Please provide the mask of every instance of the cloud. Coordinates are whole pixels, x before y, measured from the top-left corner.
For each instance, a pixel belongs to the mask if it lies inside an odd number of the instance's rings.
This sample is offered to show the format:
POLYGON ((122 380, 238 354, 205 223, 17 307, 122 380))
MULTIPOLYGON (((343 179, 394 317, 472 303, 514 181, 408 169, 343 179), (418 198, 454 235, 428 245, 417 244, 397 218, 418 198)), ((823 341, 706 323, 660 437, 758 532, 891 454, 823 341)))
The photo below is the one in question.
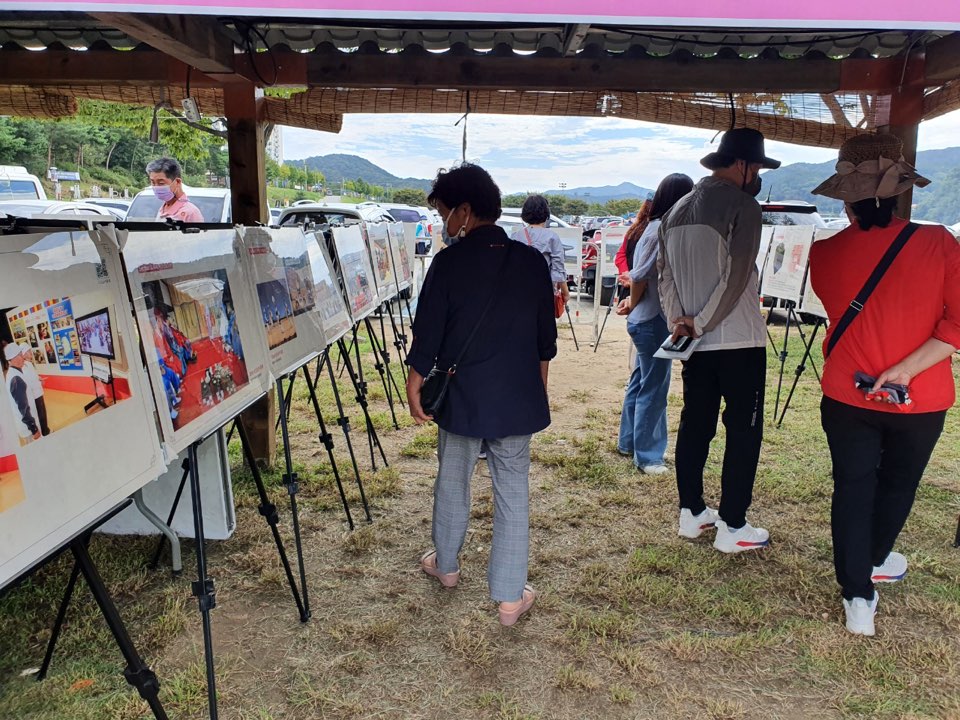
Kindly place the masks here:
MULTIPOLYGON (((620 184, 626 180, 652 189, 665 175, 679 171, 697 179, 705 174, 698 160, 714 147, 715 131, 629 120, 614 117, 596 118, 499 115, 470 115, 467 120, 467 158, 489 170, 505 192, 558 189, 560 182, 570 187, 620 184)), ((362 114, 345 116, 342 133, 332 134, 284 127, 285 158, 292 160, 333 153, 356 154, 400 177, 433 178, 438 168, 450 166, 461 159, 463 125, 456 125, 459 115, 362 114)), ((919 140, 920 149, 942 148, 960 143, 960 110, 921 125, 919 140)), ((818 163, 835 159, 837 150, 768 142, 767 153, 787 164, 798 162, 818 163)))

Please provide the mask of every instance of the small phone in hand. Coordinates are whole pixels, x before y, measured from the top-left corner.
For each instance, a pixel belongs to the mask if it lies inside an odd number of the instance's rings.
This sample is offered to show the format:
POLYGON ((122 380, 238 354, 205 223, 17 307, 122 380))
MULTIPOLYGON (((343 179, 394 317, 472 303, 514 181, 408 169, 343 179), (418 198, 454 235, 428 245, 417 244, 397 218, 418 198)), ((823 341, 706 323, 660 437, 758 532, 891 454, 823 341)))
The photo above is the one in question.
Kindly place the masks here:
POLYGON ((866 399, 870 400, 881 399, 894 404, 909 404, 911 401, 909 397, 908 387, 906 385, 894 383, 885 383, 881 385, 880 390, 874 393, 873 388, 876 382, 876 378, 859 371, 855 373, 855 387, 865 393, 866 399))
POLYGON ((661 346, 664 351, 678 353, 683 353, 689 346, 693 339, 691 336, 678 336, 675 341, 671 335, 664 342, 661 346))

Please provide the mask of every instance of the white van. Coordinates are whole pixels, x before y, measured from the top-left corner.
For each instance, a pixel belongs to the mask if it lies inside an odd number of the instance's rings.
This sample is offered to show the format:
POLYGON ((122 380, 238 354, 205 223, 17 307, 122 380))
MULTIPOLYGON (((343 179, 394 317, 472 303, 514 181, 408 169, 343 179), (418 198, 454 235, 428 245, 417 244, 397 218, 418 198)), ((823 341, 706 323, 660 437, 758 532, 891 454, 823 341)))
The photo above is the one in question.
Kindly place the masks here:
POLYGON ((47 196, 41 183, 37 176, 30 174, 24 166, 18 166, 0 165, 0 200, 46 200, 47 196))
MULTIPOLYGON (((230 223, 232 219, 231 196, 230 190, 225 188, 195 188, 184 185, 184 192, 190 202, 198 207, 205 222, 210 223, 230 223)), ((155 195, 152 188, 148 187, 136 195, 127 212, 125 220, 130 221, 155 221, 162 202, 155 195)))

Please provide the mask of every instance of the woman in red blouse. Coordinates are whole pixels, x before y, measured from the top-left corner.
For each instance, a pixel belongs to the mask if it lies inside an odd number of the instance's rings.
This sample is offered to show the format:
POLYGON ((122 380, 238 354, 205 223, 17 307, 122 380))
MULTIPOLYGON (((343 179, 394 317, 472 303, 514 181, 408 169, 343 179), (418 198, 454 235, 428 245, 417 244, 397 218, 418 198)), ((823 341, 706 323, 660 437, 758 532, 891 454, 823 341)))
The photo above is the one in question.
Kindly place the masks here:
POLYGON ((946 412, 956 401, 951 358, 960 344, 960 245, 943 227, 932 225, 917 226, 858 313, 828 353, 840 320, 907 223, 893 214, 899 194, 913 186, 929 184, 903 159, 901 141, 893 135, 858 135, 841 146, 836 173, 812 192, 844 201, 851 227, 813 245, 810 255, 811 284, 829 315, 829 329, 824 345, 826 359, 822 380, 821 421, 829 443, 833 467, 832 530, 836 576, 842 590, 847 629, 854 634, 873 635, 878 595, 873 583, 900 581, 906 575, 907 559, 892 549, 912 507, 917 487, 943 428, 946 412), (908 387, 909 403, 899 403, 880 387, 887 382, 908 387), (859 372, 876 379, 872 387, 857 389, 855 375, 859 372))

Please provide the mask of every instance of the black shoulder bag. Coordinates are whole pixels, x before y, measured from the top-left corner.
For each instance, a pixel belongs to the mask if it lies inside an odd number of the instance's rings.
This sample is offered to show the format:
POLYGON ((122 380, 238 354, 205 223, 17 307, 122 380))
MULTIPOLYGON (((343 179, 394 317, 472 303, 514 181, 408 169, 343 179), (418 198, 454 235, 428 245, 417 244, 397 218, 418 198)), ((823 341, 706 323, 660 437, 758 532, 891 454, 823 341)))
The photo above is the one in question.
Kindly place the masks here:
POLYGON ((839 339, 862 310, 869 297, 906 243, 919 226, 915 223, 908 223, 901 231, 886 252, 862 288, 838 322, 836 328, 833 332, 826 348, 825 359, 829 356, 839 339))
POLYGON ((420 393, 421 407, 426 415, 435 416, 441 409, 446 398, 449 385, 452 380, 458 366, 491 307, 500 289, 506 265, 515 242, 508 239, 508 246, 503 259, 497 273, 497 281, 481 315, 452 366, 446 370, 441 370, 435 365, 424 379, 420 393))

